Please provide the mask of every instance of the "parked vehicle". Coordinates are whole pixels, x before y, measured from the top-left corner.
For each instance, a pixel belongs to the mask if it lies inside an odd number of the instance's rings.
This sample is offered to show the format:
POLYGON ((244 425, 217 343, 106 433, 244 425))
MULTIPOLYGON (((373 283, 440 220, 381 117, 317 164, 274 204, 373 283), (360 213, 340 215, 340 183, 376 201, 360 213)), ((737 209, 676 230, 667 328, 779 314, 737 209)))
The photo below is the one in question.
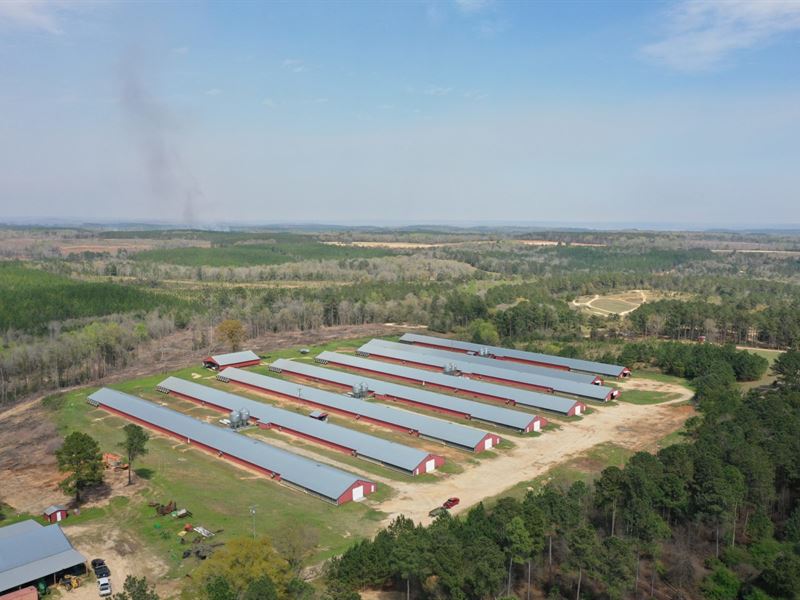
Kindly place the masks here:
POLYGON ((70 574, 65 574, 62 578, 59 583, 66 591, 70 591, 79 587, 80 587, 81 581, 78 577, 70 574))
POLYGON ((451 497, 442 504, 443 508, 448 509, 452 508, 460 503, 460 499, 457 497, 451 497))
POLYGON ((98 579, 98 587, 99 595, 102 597, 110 596, 112 593, 111 581, 107 576, 102 578, 98 579))
POLYGON ((107 578, 111 575, 110 570, 103 559, 99 558, 91 560, 91 566, 94 573, 98 580, 102 578, 107 578))

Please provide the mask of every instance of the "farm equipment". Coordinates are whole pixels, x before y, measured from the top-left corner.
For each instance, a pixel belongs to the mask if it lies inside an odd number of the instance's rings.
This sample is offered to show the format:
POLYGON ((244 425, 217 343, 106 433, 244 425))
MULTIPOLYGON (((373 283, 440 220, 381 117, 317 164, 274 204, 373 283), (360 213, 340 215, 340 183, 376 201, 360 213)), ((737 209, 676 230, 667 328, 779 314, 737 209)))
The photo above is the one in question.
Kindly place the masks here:
POLYGON ((66 591, 70 591, 77 588, 81 586, 81 581, 78 577, 69 574, 65 574, 62 578, 59 583, 66 591))
POLYGON ((166 505, 156 502, 150 502, 148 506, 155 508, 156 512, 159 516, 165 516, 174 512, 177 507, 175 502, 176 501, 172 500, 166 505))
POLYGON ((110 453, 103 453, 103 461, 105 468, 116 470, 114 471, 126 470, 130 467, 128 464, 123 462, 122 456, 116 454, 110 453))

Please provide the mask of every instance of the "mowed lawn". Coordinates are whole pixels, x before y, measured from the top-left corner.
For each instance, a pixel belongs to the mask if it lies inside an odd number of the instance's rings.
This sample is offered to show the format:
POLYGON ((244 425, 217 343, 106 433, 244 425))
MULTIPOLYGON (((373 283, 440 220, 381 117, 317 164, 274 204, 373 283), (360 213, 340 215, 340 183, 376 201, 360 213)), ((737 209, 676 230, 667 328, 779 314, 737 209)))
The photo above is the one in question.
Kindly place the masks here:
MULTIPOLYGON (((224 541, 234 537, 252 535, 251 505, 256 507, 256 533, 274 536, 291 523, 303 523, 319 531, 319 547, 314 559, 323 559, 342 551, 355 540, 372 533, 383 515, 377 510, 380 500, 391 492, 386 485, 379 485, 379 490, 364 502, 336 506, 312 496, 271 481, 265 476, 240 468, 225 460, 151 432, 148 454, 134 465, 135 471, 141 473, 130 501, 113 501, 102 510, 90 512, 94 519, 110 528, 123 527, 135 534, 165 560, 172 576, 181 576, 194 567, 194 559, 183 560, 181 556, 185 548, 177 534, 185 523, 169 517, 158 517, 148 501, 165 503, 171 500, 193 512, 191 522, 213 531, 222 530, 213 541, 224 541)), ((67 394, 52 413, 61 433, 81 431, 89 434, 99 442, 103 452, 118 452, 117 444, 123 439, 122 427, 129 421, 87 404, 88 389, 67 394)), ((163 374, 116 388, 128 388, 157 383, 163 374)), ((196 368, 175 374, 189 378, 196 368)), ((85 523, 87 519, 71 521, 85 523)))

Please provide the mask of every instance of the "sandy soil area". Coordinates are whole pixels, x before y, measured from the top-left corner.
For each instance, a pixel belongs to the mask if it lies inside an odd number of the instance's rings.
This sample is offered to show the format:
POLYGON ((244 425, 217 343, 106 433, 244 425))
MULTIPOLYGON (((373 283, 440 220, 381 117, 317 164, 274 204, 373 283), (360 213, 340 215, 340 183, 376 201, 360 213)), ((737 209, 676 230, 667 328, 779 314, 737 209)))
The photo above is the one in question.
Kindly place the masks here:
MULTIPOLYGON (((115 594, 121 591, 127 574, 139 577, 146 576, 149 582, 162 581, 167 571, 163 563, 134 538, 119 529, 110 530, 98 524, 70 526, 66 531, 74 547, 88 559, 103 558, 111 571, 112 590, 115 594)), ((97 583, 93 575, 82 577, 82 586, 63 596, 72 600, 86 600, 99 598, 97 583)), ((157 589, 166 598, 178 593, 179 588, 175 582, 169 581, 163 584, 159 583, 157 589)))
POLYGON ((398 494, 381 504, 381 510, 388 514, 384 524, 402 513, 418 522, 429 522, 428 512, 453 495, 461 499, 461 504, 452 511, 458 513, 488 497, 498 495, 522 481, 532 480, 558 464, 580 456, 599 444, 610 442, 632 450, 643 450, 653 446, 659 439, 678 429, 692 413, 692 409, 684 404, 692 395, 692 391, 679 385, 634 379, 623 383, 623 395, 625 389, 641 389, 679 394, 676 399, 657 405, 633 405, 622 402, 612 406, 601 406, 580 421, 566 423, 560 430, 545 432, 541 437, 514 439, 516 447, 495 460, 483 461, 479 465, 467 467, 464 472, 451 476, 433 487, 413 482, 401 482, 394 484, 398 494))

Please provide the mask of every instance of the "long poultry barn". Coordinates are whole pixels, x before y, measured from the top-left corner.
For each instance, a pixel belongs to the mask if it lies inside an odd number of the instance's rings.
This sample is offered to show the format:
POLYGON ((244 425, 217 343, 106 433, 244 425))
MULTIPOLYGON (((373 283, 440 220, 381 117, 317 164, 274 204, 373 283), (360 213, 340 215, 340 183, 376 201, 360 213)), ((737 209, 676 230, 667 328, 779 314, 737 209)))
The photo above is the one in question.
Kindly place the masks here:
POLYGON ((500 347, 483 345, 464 341, 410 333, 405 333, 400 338, 400 342, 465 353, 470 353, 491 358, 502 361, 512 361, 558 369, 597 374, 608 377, 624 378, 630 375, 630 369, 620 365, 564 357, 500 347))
POLYGON ((148 428, 265 474, 270 478, 306 492, 338 505, 353 500, 358 500, 375 491, 376 484, 347 472, 280 449, 231 430, 218 427, 151 402, 107 388, 103 388, 88 397, 89 403, 142 425, 148 428))
POLYGON ((359 348, 357 353, 362 356, 374 357, 401 364, 410 364, 416 367, 428 368, 504 385, 514 385, 537 391, 564 394, 604 402, 619 396, 619 390, 610 387, 594 385, 590 383, 579 383, 559 378, 523 373, 498 367, 481 365, 459 360, 455 355, 452 359, 423 353, 418 354, 404 350, 405 345, 377 340, 372 340, 359 348))
POLYGON ((484 400, 499 401, 505 404, 518 405, 539 410, 545 410, 570 416, 581 415, 587 406, 579 400, 481 381, 458 376, 400 365, 395 363, 372 360, 353 355, 324 351, 317 356, 316 360, 323 364, 329 363, 340 367, 422 385, 427 385, 484 400))
POLYGON ((206 357, 203 361, 203 366, 215 370, 220 371, 230 367, 237 368, 260 365, 260 357, 251 351, 241 351, 237 352, 217 355, 206 357))
POLYGON ((226 370, 217 376, 221 382, 230 382, 263 393, 272 394, 282 398, 334 412, 387 428, 445 443, 452 446, 474 452, 488 450, 500 443, 500 437, 492 433, 403 410, 378 404, 339 394, 235 368, 226 370))
POLYGON ((536 415, 464 399, 354 374, 343 371, 323 368, 307 363, 278 358, 270 365, 270 369, 276 372, 284 372, 310 381, 331 384, 358 391, 363 384, 376 398, 406 403, 417 407, 467 419, 480 421, 513 429, 523 433, 540 431, 547 423, 546 419, 536 415))
POLYGON ((413 475, 431 472, 444 463, 444 458, 427 452, 333 424, 313 419, 305 415, 271 406, 264 403, 175 377, 169 377, 157 385, 158 391, 182 398, 226 412, 246 410, 249 415, 261 428, 272 429, 302 438, 413 475))
POLYGON ((501 368, 505 370, 516 371, 523 374, 568 380, 575 383, 599 385, 603 385, 603 379, 599 375, 556 369, 528 364, 509 361, 500 362, 494 359, 474 354, 468 354, 406 343, 402 344, 379 339, 375 339, 370 342, 405 352, 421 355, 433 356, 445 359, 451 362, 455 361, 461 363, 465 362, 476 365, 476 368, 481 367, 501 368))

